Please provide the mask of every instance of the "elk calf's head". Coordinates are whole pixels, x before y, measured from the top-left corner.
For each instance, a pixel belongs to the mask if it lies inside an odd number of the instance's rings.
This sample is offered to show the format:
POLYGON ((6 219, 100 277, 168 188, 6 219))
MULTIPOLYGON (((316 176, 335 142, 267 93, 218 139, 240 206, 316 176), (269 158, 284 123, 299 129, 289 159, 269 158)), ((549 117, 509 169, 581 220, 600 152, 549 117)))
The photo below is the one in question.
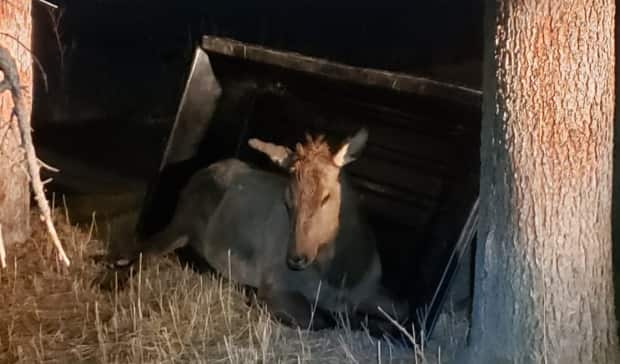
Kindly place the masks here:
POLYGON ((341 168, 356 159, 366 143, 368 136, 367 129, 362 129, 341 146, 337 152, 332 153, 322 135, 316 138, 307 135, 304 144, 298 143, 294 150, 255 139, 248 141, 251 147, 266 154, 276 164, 289 172, 289 181, 284 192, 284 200, 289 215, 290 237, 287 254, 287 263, 290 268, 296 270, 305 269, 314 262, 320 249, 334 242, 339 230, 342 204, 341 168))

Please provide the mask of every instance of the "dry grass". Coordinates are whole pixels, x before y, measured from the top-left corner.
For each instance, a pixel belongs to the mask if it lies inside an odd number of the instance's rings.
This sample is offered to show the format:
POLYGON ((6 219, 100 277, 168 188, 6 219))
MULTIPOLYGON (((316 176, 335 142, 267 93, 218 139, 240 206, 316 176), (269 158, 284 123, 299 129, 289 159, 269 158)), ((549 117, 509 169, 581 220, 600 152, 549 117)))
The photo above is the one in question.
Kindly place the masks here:
POLYGON ((124 290, 111 293, 102 292, 90 285, 101 269, 89 257, 103 253, 104 243, 93 238, 94 225, 81 229, 68 224, 63 216, 57 216, 57 226, 72 262, 68 270, 56 258, 42 222, 33 218, 33 236, 28 241, 8 249, 8 268, 0 271, 0 363, 7 363, 317 363, 424 363, 437 361, 437 356, 411 350, 386 341, 373 339, 367 333, 344 330, 328 330, 317 332, 291 329, 275 323, 260 307, 246 305, 244 296, 238 289, 208 275, 200 275, 182 268, 171 258, 162 258, 144 267, 124 290))

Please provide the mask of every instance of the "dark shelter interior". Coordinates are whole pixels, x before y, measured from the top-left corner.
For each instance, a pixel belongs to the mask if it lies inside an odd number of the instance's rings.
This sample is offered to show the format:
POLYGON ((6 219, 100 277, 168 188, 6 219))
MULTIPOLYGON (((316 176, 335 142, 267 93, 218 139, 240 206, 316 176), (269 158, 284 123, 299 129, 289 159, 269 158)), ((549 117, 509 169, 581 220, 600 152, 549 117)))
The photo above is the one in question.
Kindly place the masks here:
MULTIPOLYGON (((48 70, 47 91, 40 75, 36 75, 34 115, 35 141, 41 148, 43 158, 67 174, 56 176, 48 191, 75 196, 105 192, 117 179, 85 183, 87 172, 76 171, 79 163, 86 163, 110 175, 143 182, 149 187, 144 200, 140 200, 142 215, 138 230, 147 235, 160 229, 169 220, 180 189, 195 169, 222 158, 235 156, 266 169, 275 170, 264 157, 248 149, 247 140, 254 137, 290 146, 303 139, 306 132, 326 134, 334 147, 361 127, 369 128, 370 140, 360 159, 347 167, 380 243, 385 285, 409 299, 415 309, 422 309, 429 304, 478 191, 479 168, 480 100, 413 92, 339 81, 271 65, 209 52, 210 63, 223 91, 194 158, 158 170, 190 70, 195 48, 201 45, 203 34, 226 36, 279 50, 292 51, 353 65, 417 75, 475 88, 480 86, 482 1, 454 4, 449 1, 338 5, 245 4, 225 3, 208 5, 193 1, 173 2, 79 2, 60 2, 66 9, 60 35, 65 46, 59 54, 54 42, 49 14, 40 4, 34 6, 35 50, 48 70)), ((179 252, 184 259, 192 260, 193 254, 187 250, 179 252)))
MULTIPOLYGON (((296 142, 303 140, 306 133, 326 135, 333 150, 362 126, 370 131, 369 142, 359 159, 346 168, 354 186, 360 194, 363 207, 377 237, 384 270, 384 284, 401 296, 408 298, 415 312, 429 305, 472 204, 477 195, 479 135, 479 94, 472 93, 461 94, 447 85, 437 94, 400 90, 330 79, 315 73, 304 72, 212 53, 209 57, 215 77, 221 84, 222 92, 212 117, 206 119, 203 126, 198 122, 205 103, 211 102, 213 90, 208 87, 193 88, 189 84, 182 116, 189 121, 175 123, 175 133, 188 136, 170 140, 168 147, 171 151, 179 144, 199 143, 194 157, 164 167, 157 183, 152 184, 141 222, 141 232, 148 236, 170 220, 180 188, 197 169, 224 158, 239 158, 263 169, 279 172, 267 158, 251 149, 247 144, 248 138, 260 138, 293 148, 296 142), (205 127, 205 135, 192 135, 192 130, 200 131, 205 127)), ((195 256, 187 248, 182 256, 194 262, 195 256)), ((206 74, 191 74, 189 83, 195 82, 206 74)))

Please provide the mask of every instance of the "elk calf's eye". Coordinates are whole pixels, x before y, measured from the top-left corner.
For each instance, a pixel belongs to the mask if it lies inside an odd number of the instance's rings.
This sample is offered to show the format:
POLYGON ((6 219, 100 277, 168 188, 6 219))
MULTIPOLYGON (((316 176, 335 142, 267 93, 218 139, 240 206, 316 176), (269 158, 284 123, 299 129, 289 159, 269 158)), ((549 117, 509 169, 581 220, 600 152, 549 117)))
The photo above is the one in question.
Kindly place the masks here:
POLYGON ((328 194, 324 195, 321 202, 321 205, 323 205, 329 200, 330 196, 329 192, 328 194))

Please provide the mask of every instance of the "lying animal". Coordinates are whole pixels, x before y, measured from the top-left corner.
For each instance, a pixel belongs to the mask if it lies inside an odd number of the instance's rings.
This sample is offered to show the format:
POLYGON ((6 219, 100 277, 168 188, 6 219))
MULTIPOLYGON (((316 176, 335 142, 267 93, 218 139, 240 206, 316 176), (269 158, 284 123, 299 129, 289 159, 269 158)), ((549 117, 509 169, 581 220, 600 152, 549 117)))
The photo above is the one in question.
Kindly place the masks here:
POLYGON ((295 151, 256 139, 249 140, 250 147, 265 154, 277 165, 288 172, 288 177, 254 168, 237 159, 228 159, 217 162, 199 171, 192 177, 182 193, 171 223, 162 231, 139 243, 133 252, 117 257, 114 265, 127 267, 139 254, 162 254, 188 244, 220 274, 243 285, 256 288, 257 296, 277 318, 291 325, 319 329, 332 326, 333 322, 326 313, 341 313, 385 318, 379 307, 402 321, 408 314, 408 304, 394 301, 379 283, 382 270, 374 236, 362 219, 355 192, 350 185, 343 167, 354 160, 366 144, 368 133, 363 128, 342 145, 336 153, 331 152, 323 137, 314 138, 307 136, 305 143, 296 145, 295 151))

